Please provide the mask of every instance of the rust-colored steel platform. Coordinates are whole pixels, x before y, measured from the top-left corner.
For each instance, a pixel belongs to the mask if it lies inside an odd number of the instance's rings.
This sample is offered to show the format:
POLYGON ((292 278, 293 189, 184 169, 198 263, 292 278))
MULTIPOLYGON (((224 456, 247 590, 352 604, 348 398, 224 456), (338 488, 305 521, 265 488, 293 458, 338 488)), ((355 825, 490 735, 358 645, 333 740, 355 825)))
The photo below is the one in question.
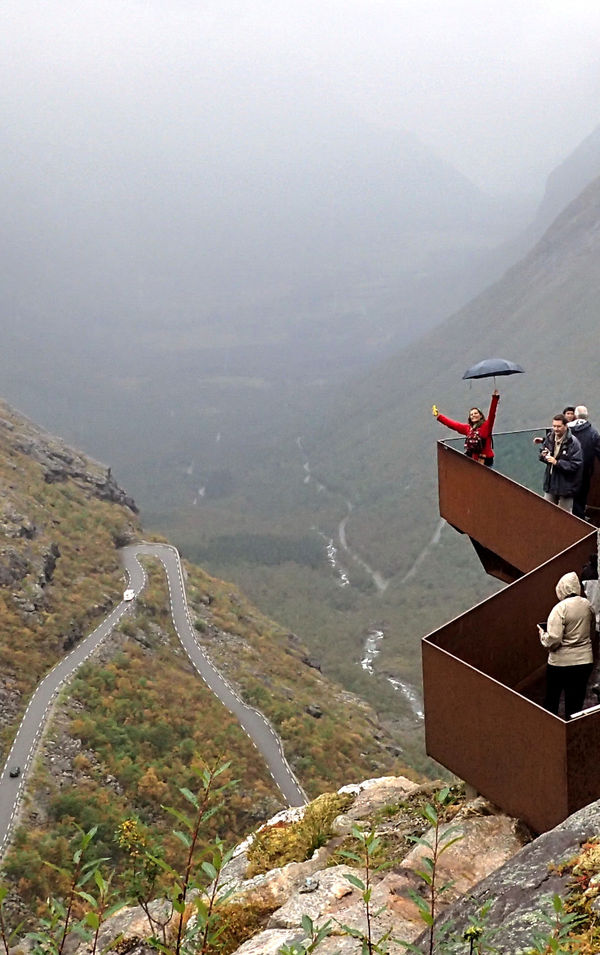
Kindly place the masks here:
MULTIPOLYGON (((555 585, 565 571, 579 572, 597 548, 597 529, 547 502, 541 496, 496 471, 481 466, 442 442, 438 444, 440 514, 453 526, 470 537, 486 571, 510 583, 507 587, 422 639, 426 752, 507 812, 522 819, 536 832, 546 831, 589 802, 600 797, 600 711, 566 721, 544 710, 540 704, 546 657, 538 637, 536 622, 544 620, 556 600, 555 585)), ((600 500, 600 475, 596 475, 591 500, 600 500)))

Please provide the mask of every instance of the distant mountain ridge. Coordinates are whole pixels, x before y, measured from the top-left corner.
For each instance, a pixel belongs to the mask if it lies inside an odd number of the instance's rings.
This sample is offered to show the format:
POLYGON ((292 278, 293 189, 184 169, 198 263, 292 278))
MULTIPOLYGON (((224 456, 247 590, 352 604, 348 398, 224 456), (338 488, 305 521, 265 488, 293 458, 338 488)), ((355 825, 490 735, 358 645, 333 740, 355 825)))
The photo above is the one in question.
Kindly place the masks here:
POLYGON ((552 171, 547 180, 545 192, 536 217, 536 226, 546 229, 558 214, 586 188, 588 184, 600 175, 600 124, 577 147, 569 156, 552 171))
POLYGON ((507 268, 519 261, 535 244, 560 214, 600 173, 600 126, 597 126, 548 176, 545 186, 544 194, 533 219, 520 234, 502 245, 489 256, 484 257, 484 268, 489 270, 490 282, 501 275, 502 266, 507 268))

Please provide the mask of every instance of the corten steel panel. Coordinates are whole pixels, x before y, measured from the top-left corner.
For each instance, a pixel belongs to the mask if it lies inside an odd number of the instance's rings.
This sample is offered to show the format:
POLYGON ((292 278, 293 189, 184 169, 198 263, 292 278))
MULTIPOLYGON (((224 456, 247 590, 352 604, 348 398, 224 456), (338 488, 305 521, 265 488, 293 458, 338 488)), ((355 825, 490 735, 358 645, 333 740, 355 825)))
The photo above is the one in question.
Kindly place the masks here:
POLYGON ((487 548, 483 547, 479 542, 471 538, 471 541, 486 573, 506 583, 511 583, 518 579, 522 576, 522 572, 495 554, 487 548))
POLYGON ((543 500, 541 496, 516 483, 498 472, 480 465, 455 449, 438 441, 438 467, 440 514, 451 524, 524 573, 533 569, 589 532, 589 525, 543 500))
POLYGON ((600 462, 596 462, 587 501, 588 509, 588 514, 596 526, 600 525, 600 462))
POLYGON ((425 643, 423 647, 423 661, 426 743, 427 753, 454 773, 471 784, 481 793, 508 813, 523 820, 536 832, 546 831, 565 819, 569 813, 566 756, 566 723, 518 694, 511 691, 433 645, 425 643))
POLYGON ((536 623, 545 619, 556 600, 555 585, 564 572, 581 569, 598 547, 595 530, 497 472, 479 466, 454 449, 438 445, 441 515, 493 554, 525 573, 520 579, 423 639, 423 667, 427 752, 506 810, 522 818, 540 832, 565 819, 568 814, 600 796, 600 712, 567 722, 547 712, 524 695, 528 692, 539 700, 543 688, 546 653, 539 644, 536 623))
POLYGON ((529 680, 534 672, 545 664, 547 654, 540 645, 536 624, 546 620, 549 612, 557 601, 555 590, 556 583, 563 574, 572 570, 578 573, 595 548, 596 539, 595 532, 591 531, 588 536, 541 566, 425 637, 424 642, 435 644, 509 687, 514 688, 529 680))
POLYGON ((567 737, 568 787, 568 806, 569 814, 600 798, 600 712, 576 718, 566 723, 567 737))

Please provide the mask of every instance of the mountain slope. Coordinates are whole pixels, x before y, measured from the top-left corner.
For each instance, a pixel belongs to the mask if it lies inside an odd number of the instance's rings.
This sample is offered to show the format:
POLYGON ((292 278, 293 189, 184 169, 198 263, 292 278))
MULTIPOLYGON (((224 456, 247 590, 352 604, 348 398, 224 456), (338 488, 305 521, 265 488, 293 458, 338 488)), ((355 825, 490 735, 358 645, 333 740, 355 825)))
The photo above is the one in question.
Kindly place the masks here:
MULTIPOLYGON (((191 786, 202 767, 231 759, 242 779, 221 823, 232 837, 283 803, 251 740, 198 677, 176 637, 169 614, 169 596, 162 569, 149 560, 147 586, 119 626, 77 674, 53 706, 53 716, 28 785, 19 828, 4 867, 14 886, 14 905, 22 911, 47 895, 55 875, 44 863, 63 864, 66 839, 74 820, 85 829, 101 817, 97 849, 121 866, 125 859, 113 842, 114 831, 124 817, 137 816, 151 834, 157 829, 161 803, 181 804, 180 788, 191 786)), ((141 534, 133 501, 116 485, 109 469, 86 458, 3 404, 0 409, 0 760, 3 764, 21 716, 38 681, 120 601, 125 580, 116 548, 141 534)), ((290 763, 311 795, 347 779, 388 770, 397 764, 398 749, 367 704, 325 678, 296 636, 259 613, 236 588, 188 564, 186 588, 198 638, 240 694, 264 713, 277 730, 290 763)), ((177 847, 169 844, 174 859, 177 847)))

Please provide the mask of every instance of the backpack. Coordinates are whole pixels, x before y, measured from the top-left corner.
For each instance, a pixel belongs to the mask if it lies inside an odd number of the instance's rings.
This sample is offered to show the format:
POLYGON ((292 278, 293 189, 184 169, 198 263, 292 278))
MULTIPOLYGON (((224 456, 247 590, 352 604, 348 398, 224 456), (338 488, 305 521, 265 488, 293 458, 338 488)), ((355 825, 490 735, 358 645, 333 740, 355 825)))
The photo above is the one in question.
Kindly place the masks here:
POLYGON ((477 429, 472 427, 466 436, 465 441, 465 453, 469 456, 474 457, 482 454, 485 446, 485 441, 477 429))

